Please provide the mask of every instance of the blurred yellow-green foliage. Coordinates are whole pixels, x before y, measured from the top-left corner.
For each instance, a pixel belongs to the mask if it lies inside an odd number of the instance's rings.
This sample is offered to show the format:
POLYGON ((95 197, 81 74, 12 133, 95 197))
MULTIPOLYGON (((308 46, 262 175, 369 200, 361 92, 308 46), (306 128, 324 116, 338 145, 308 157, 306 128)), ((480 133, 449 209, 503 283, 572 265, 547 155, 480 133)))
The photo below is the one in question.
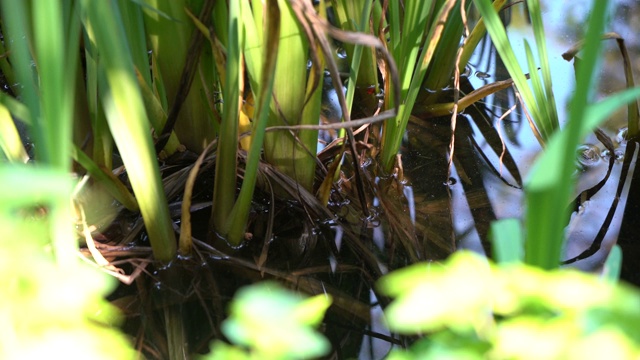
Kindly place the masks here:
MULTIPOLYGON (((37 202, 30 203, 3 196, 4 200, 0 206, 0 281, 0 359, 42 359, 51 357, 69 359, 130 359, 135 355, 127 338, 116 329, 120 319, 117 309, 103 298, 114 289, 117 280, 80 261, 75 256, 76 249, 70 248, 71 260, 62 264, 57 258, 68 258, 55 250, 63 251, 61 247, 54 247, 51 234, 54 227, 50 210, 56 206, 52 202, 45 208, 37 202)), ((30 178, 37 177, 43 173, 32 171, 14 175, 31 175, 17 179, 28 186, 30 178)), ((37 191, 30 191, 35 200, 47 200, 37 191)), ((8 173, 0 171, 6 181, 11 183, 8 173)))
POLYGON ((518 263, 497 266, 472 252, 458 252, 443 264, 417 264, 390 274, 381 280, 378 289, 396 299, 386 310, 389 329, 405 335, 429 334, 414 344, 408 352, 395 352, 392 358, 401 359, 457 357, 461 358, 530 359, 600 359, 604 358, 633 359, 640 355, 640 292, 623 284, 615 284, 595 276, 568 269, 548 271, 518 263))

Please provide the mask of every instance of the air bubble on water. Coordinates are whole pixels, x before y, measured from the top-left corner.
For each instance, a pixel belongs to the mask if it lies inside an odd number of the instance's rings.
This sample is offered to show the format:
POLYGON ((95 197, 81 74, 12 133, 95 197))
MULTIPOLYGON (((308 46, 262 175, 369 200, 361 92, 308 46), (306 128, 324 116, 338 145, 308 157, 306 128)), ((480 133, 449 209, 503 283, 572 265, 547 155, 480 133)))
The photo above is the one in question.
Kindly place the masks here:
POLYGON ((345 49, 343 48, 339 48, 337 49, 336 50, 336 55, 341 59, 346 59, 347 57, 347 53, 345 49))
POLYGON ((577 160, 579 167, 585 169, 593 166, 597 164, 600 160, 602 156, 599 148, 592 144, 584 144, 579 146, 577 151, 578 153, 577 160))
POLYGON ((616 149, 614 153, 615 155, 615 159, 616 161, 620 161, 624 159, 624 150, 620 149, 616 149))

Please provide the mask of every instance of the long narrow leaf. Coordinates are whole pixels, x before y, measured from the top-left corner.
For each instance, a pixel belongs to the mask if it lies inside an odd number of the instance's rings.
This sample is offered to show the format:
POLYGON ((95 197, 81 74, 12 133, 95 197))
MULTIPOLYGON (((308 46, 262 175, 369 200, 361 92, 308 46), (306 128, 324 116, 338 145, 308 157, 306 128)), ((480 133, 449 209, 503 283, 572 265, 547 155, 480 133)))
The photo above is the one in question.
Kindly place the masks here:
POLYGON ((240 87, 242 54, 241 54, 243 34, 243 28, 241 24, 241 5, 233 0, 229 5, 228 33, 229 37, 227 41, 227 58, 225 80, 225 87, 223 91, 224 104, 223 113, 223 119, 220 130, 220 137, 218 142, 213 199, 213 210, 211 220, 211 230, 216 231, 223 235, 228 234, 228 219, 235 202, 238 137, 238 124, 240 100, 240 87))
MULTIPOLYGON (((383 169, 388 173, 392 170, 409 118, 425 75, 433 57, 437 45, 440 40, 446 21, 457 1, 449 0, 444 2, 437 13, 432 15, 434 19, 426 35, 428 42, 419 53, 419 58, 414 57, 418 54, 418 48, 410 48, 410 53, 402 54, 394 54, 394 56, 404 59, 407 68, 399 67, 401 74, 401 89, 396 89, 392 91, 401 91, 403 104, 392 104, 391 96, 387 96, 385 106, 389 108, 399 105, 398 115, 386 123, 382 139, 381 160, 383 169)), ((426 34, 413 32, 411 36, 418 36, 419 39, 404 38, 419 48, 420 42, 416 42, 426 34)), ((426 9, 431 9, 432 5, 430 1, 419 2, 426 9)), ((425 22, 413 25, 418 28, 426 26, 425 22)))
POLYGON ((135 75, 133 63, 129 56, 124 56, 129 51, 117 8, 115 3, 84 0, 81 3, 86 14, 85 25, 91 33, 91 37, 101 51, 100 55, 103 62, 102 74, 104 78, 100 90, 103 94, 103 101, 108 123, 125 165, 145 223, 155 258, 166 263, 174 258, 177 246, 168 207, 150 134, 150 125, 146 115, 142 99, 135 75))
POLYGON ((29 157, 22 143, 20 136, 9 111, 4 105, 0 103, 0 148, 7 159, 11 162, 20 162, 24 163, 28 161, 29 157))
POLYGON ((275 0, 269 0, 264 4, 267 11, 266 24, 266 41, 263 50, 265 54, 263 68, 261 72, 262 76, 260 81, 261 85, 257 100, 256 116, 253 132, 252 140, 246 164, 243 183, 240 193, 229 218, 230 223, 229 227, 228 240, 232 245, 237 245, 244 239, 245 229, 257 178, 259 164, 264 137, 270 111, 271 94, 273 89, 280 36, 280 11, 275 0))
POLYGON ((543 130, 549 128, 553 129, 557 128, 557 119, 546 118, 547 114, 543 114, 537 106, 534 94, 528 84, 524 73, 514 53, 501 20, 498 16, 497 12, 492 6, 490 0, 475 0, 476 7, 482 16, 488 32, 496 48, 524 101, 544 141, 551 136, 551 133, 543 130), (550 126, 539 125, 544 121, 549 122, 550 126))
POLYGON ((131 211, 138 211, 139 209, 138 205, 134 197, 119 179, 110 172, 101 168, 95 163, 81 150, 74 146, 71 151, 72 157, 94 178, 103 185, 108 192, 112 196, 126 208, 131 211))
MULTIPOLYGON (((564 229, 569 217, 564 206, 557 205, 568 202, 574 186, 572 174, 575 151, 579 140, 612 114, 616 109, 627 104, 640 96, 640 87, 621 92, 593 105, 585 106, 581 119, 574 118, 572 113, 570 121, 574 121, 574 131, 570 132, 566 130, 559 133, 551 139, 547 148, 532 170, 531 176, 526 183, 527 214, 526 219, 527 228, 526 255, 525 259, 527 263, 547 268, 558 267, 561 249, 564 237, 564 229)), ((590 81, 590 76, 582 80, 590 81)))
MULTIPOLYGON (((278 4, 281 10, 281 22, 280 27, 281 37, 273 92, 272 113, 270 117, 269 126, 301 124, 305 121, 309 121, 310 117, 302 118, 308 79, 307 70, 307 62, 309 54, 309 43, 293 9, 293 2, 279 0, 278 4)), ((313 135, 316 131, 302 131, 297 134, 297 140, 293 134, 282 132, 271 132, 266 134, 264 142, 264 156, 267 161, 295 180, 308 190, 312 188, 315 171, 315 159, 309 154, 308 150, 315 151, 318 137, 313 135)), ((313 120, 313 125, 317 125, 319 114, 313 120)))
MULTIPOLYGON (((552 123, 548 124, 553 128, 557 128, 559 125, 555 98, 552 87, 552 82, 551 69, 549 64, 549 60, 546 43, 546 39, 542 17, 542 12, 539 0, 527 0, 526 3, 528 7, 534 31, 534 35, 541 69, 544 86, 546 108, 547 112, 543 112, 552 123)), ((530 68, 531 73, 534 70, 530 68)))

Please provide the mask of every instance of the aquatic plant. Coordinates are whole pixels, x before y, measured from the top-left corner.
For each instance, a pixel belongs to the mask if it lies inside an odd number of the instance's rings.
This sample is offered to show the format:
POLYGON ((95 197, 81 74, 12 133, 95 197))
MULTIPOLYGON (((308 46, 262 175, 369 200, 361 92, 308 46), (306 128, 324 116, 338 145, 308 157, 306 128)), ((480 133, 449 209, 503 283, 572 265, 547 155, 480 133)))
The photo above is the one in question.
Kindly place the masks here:
MULTIPOLYGON (((443 214, 446 230, 418 223, 405 214, 403 168, 398 156, 408 125, 424 126, 432 117, 445 116, 445 135, 425 131, 425 141, 436 143, 443 183, 454 168, 463 175, 473 151, 454 142, 472 137, 469 124, 457 115, 485 96, 515 84, 547 147, 526 186, 528 212, 523 228, 518 221, 496 223, 497 259, 519 259, 544 268, 557 267, 568 212, 556 204, 571 194, 573 158, 578 141, 616 107, 636 99, 635 89, 587 107, 603 19, 595 17, 586 39, 582 65, 578 67, 578 86, 567 127, 559 133, 538 2, 529 1, 543 76, 534 71, 536 59, 527 50, 531 87, 514 59, 497 14, 505 2, 476 1, 483 18, 471 32, 465 15, 471 3, 451 0, 416 1, 333 0, 331 16, 325 1, 285 0, 249 1, 128 0, 98 1, 81 0, 54 2, 2 2, 2 52, 0 64, 7 92, 0 94, 0 144, 6 161, 0 168, 9 190, 23 181, 27 190, 10 194, 3 220, 29 220, 38 209, 38 234, 19 235, 52 248, 57 266, 75 268, 77 245, 81 241, 83 254, 126 283, 137 282, 140 311, 121 306, 142 330, 136 333, 140 348, 149 354, 179 358, 192 349, 187 346, 191 324, 183 320, 184 303, 197 301, 210 325, 203 338, 216 336, 224 303, 238 286, 269 276, 309 294, 331 293, 335 301, 327 316, 340 314, 365 327, 370 320, 370 290, 384 306, 388 301, 372 285, 385 271, 422 260, 444 258, 456 249, 449 205, 441 206, 432 219, 443 214), (487 26, 513 78, 462 94, 461 72, 487 26), (319 125, 325 81, 335 89, 342 113, 336 123, 319 125), (108 233, 108 224, 117 217, 117 226, 128 229, 128 234, 96 244, 92 237, 108 233), (35 153, 27 154, 13 121, 28 124, 35 153), (236 271, 223 293, 211 272, 218 266, 236 271), (318 131, 338 131, 335 141, 317 154, 318 131), (391 225, 381 245, 374 245, 370 230, 380 222, 391 225), (344 48, 349 63, 348 74, 335 58, 335 43, 344 48), (131 276, 112 265, 121 259, 131 276), (201 209, 206 209, 206 219, 191 220, 201 209), (68 178, 71 172, 83 175, 82 183, 68 178), (143 224, 126 218, 140 213, 143 224), (276 223, 276 212, 288 219, 276 223), (42 181, 26 181, 32 176, 42 176, 42 181), (75 228, 69 213, 79 217, 75 228), (290 242, 287 231, 298 233, 290 242), (452 80, 452 93, 444 90, 452 80), (352 286, 353 278, 365 285, 352 286)), ((486 125, 481 132, 496 152, 499 134, 486 125)), ((517 183, 521 183, 516 164, 507 152, 503 161, 517 183)), ((86 292, 95 296, 106 293, 107 286, 86 292)), ((23 225, 11 234, 29 232, 23 225)))

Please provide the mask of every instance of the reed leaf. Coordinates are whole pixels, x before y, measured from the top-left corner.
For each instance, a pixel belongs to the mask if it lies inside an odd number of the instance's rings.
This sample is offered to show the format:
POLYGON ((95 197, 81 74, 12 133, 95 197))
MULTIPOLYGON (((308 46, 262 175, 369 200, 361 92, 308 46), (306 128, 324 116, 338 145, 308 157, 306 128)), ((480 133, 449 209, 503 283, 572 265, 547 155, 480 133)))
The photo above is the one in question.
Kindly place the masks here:
MULTIPOLYGON (((36 156, 41 167, 64 173, 71 169, 70 151, 75 78, 78 57, 74 53, 78 46, 80 22, 73 4, 65 2, 62 6, 55 2, 48 2, 34 6, 28 2, 1 2, 2 10, 6 24, 5 44, 12 43, 11 54, 11 63, 16 71, 17 79, 22 85, 22 95, 31 119, 30 129, 37 143, 36 156), (33 60, 37 66, 34 74, 32 67, 32 59, 29 53, 29 47, 33 49, 33 60)), ((52 243, 53 249, 61 266, 67 267, 75 265, 74 246, 76 246, 70 217, 71 211, 69 201, 50 208, 52 243)))
MULTIPOLYGON (((541 157, 535 164, 529 177, 525 182, 525 191, 527 204, 526 225, 525 261, 529 264, 549 269, 559 266, 561 250, 564 238, 564 229, 569 219, 569 214, 564 206, 558 206, 559 203, 568 203, 575 184, 574 171, 575 154, 579 141, 615 112, 618 108, 636 100, 640 95, 640 88, 633 88, 613 95, 597 103, 590 105, 584 100, 584 110, 578 119, 571 113, 568 128, 553 136, 541 157), (571 120, 576 124, 570 132, 571 120)), ((582 81, 578 81, 576 86, 581 86, 582 81)))
POLYGON ((613 283, 617 283, 619 281, 621 272, 623 257, 622 250, 620 246, 616 244, 612 248, 605 262, 604 267, 604 278, 609 281, 613 283))
POLYGON ((99 70, 98 60, 99 58, 98 51, 94 43, 85 35, 85 57, 86 71, 85 75, 86 81, 86 97, 92 132, 93 141, 92 152, 92 160, 99 166, 109 169, 113 168, 113 141, 99 96, 98 86, 99 70))
MULTIPOLYGON (((549 58, 546 43, 546 37, 542 17, 542 12, 539 0, 526 0, 533 28, 543 82, 544 86, 544 90, 538 94, 544 94, 546 109, 546 113, 544 113, 549 120, 550 126, 554 129, 559 127, 555 97, 553 91, 552 84, 551 69, 549 63, 549 58)), ((535 68, 530 67, 528 71, 533 72, 535 68)))
MULTIPOLYGON (((484 37, 486 33, 486 27, 483 18, 480 18, 469 35, 466 40, 466 45, 461 56, 460 60, 459 69, 458 67, 460 73, 463 73, 465 67, 472 56, 476 48, 479 43, 484 37)), ((506 2, 506 0, 493 0, 493 7, 496 12, 500 11, 506 2)))
MULTIPOLYGON (((349 72, 350 76, 348 86, 358 87, 362 88, 374 86, 377 92, 378 87, 377 68, 375 49, 369 47, 365 48, 361 45, 345 43, 343 45, 351 65, 349 72), (352 79, 353 73, 357 74, 352 79)), ((332 5, 341 29, 354 32, 370 33, 370 20, 373 20, 372 16, 373 0, 332 0, 332 5)), ((375 3, 379 7, 380 3, 375 3)))
MULTIPOLYGON (((462 3, 458 1, 451 10, 440 39, 434 53, 433 58, 428 71, 424 78, 423 84, 424 88, 436 91, 427 93, 439 95, 439 91, 451 83, 451 79, 456 63, 456 58, 458 49, 461 43, 464 26, 461 15, 461 7, 462 3)), ((464 11, 467 11, 472 2, 466 2, 464 11)), ((427 97, 427 102, 434 102, 437 98, 427 97)), ((463 67, 467 65, 461 61, 460 66, 463 67)), ((467 43, 466 47, 471 47, 473 44, 467 43)))
POLYGON ((112 196, 126 208, 131 211, 138 211, 139 209, 137 202, 129 190, 125 186, 113 173, 98 166, 95 162, 76 146, 74 146, 71 151, 72 158, 79 164, 97 181, 102 184, 107 191, 112 196))
POLYGON ((237 2, 231 2, 229 6, 228 21, 228 37, 226 47, 227 52, 225 78, 223 92, 224 103, 217 150, 215 176, 213 196, 213 210, 211 215, 210 230, 216 231, 225 237, 229 230, 228 219, 235 202, 236 190, 237 157, 238 141, 238 124, 242 95, 240 89, 243 84, 242 67, 243 57, 241 51, 244 37, 244 28, 242 24, 241 5, 237 2))
POLYGON ((25 163, 30 159, 26 152, 21 139, 10 112, 4 105, 0 103, 0 148, 6 159, 10 162, 20 162, 25 163))
POLYGON ((393 23, 401 18, 399 5, 394 2, 389 3, 390 45, 394 59, 399 59, 398 68, 400 75, 400 89, 393 89, 393 92, 400 92, 401 104, 394 104, 390 91, 385 91, 385 107, 389 109, 399 105, 398 113, 395 119, 386 122, 383 133, 382 144, 380 159, 383 169, 388 173, 392 171, 411 112, 413 108, 428 68, 430 65, 451 11, 457 3, 453 0, 447 0, 438 8, 434 8, 435 4, 431 1, 418 1, 413 0, 405 2, 402 35, 398 25, 393 23), (426 39, 423 44, 422 39, 426 39))
POLYGON ((81 4, 85 16, 83 20, 90 37, 100 51, 99 87, 108 124, 125 166, 147 230, 155 258, 160 261, 167 262, 173 259, 176 253, 176 242, 168 207, 150 134, 150 126, 135 75, 133 61, 129 55, 129 49, 117 6, 115 2, 98 2, 83 0, 81 4))
POLYGON ((600 37, 604 28, 607 5, 607 1, 596 1, 593 5, 588 25, 583 56, 577 70, 576 88, 569 107, 569 121, 565 130, 556 136, 553 142, 535 166, 529 178, 525 183, 525 191, 527 203, 525 255, 525 261, 529 264, 549 269, 558 267, 564 238, 564 230, 569 218, 569 213, 561 204, 567 203, 575 185, 573 174, 575 158, 575 150, 579 142, 587 132, 607 117, 607 113, 619 105, 633 99, 632 92, 628 91, 618 96, 609 98, 603 102, 589 106, 590 90, 594 84, 596 63, 600 53, 600 37))
MULTIPOLYGON (((196 57, 196 67, 200 59, 200 54, 188 53, 191 37, 194 31, 198 31, 187 15, 185 9, 189 9, 194 13, 198 13, 197 9, 202 5, 202 1, 174 0, 145 0, 145 4, 152 10, 144 10, 144 21, 150 47, 157 61, 157 67, 160 71, 163 85, 167 98, 169 108, 176 106, 176 100, 185 94, 180 94, 179 90, 184 68, 188 57, 196 57)), ((187 93, 173 129, 181 142, 189 149, 196 152, 202 151, 206 145, 212 141, 216 134, 212 120, 208 115, 207 107, 202 95, 206 90, 202 80, 212 80, 195 77, 187 93)))
MULTIPOLYGON (((307 67, 309 44, 288 1, 279 0, 279 6, 281 10, 280 41, 278 60, 275 71, 274 100, 268 126, 308 124, 316 124, 319 120, 319 111, 315 117, 308 113, 303 117, 303 111, 306 101, 305 96, 307 92, 307 67)), ((264 156, 267 161, 297 181, 300 185, 308 190, 312 189, 315 172, 315 152, 317 140, 317 130, 304 130, 295 135, 284 132, 271 132, 266 134, 264 142, 264 156), (308 154, 309 148, 313 154, 308 154)))
POLYGON ((261 73, 260 88, 256 102, 255 116, 252 132, 252 136, 247 158, 241 190, 229 217, 229 230, 227 240, 233 245, 238 245, 245 237, 245 230, 258 174, 258 170, 262 147, 265 136, 265 131, 270 113, 270 107, 272 92, 275 80, 275 74, 280 38, 280 17, 281 13, 276 0, 266 0, 264 7, 266 11, 265 34, 264 61, 261 73))
MULTIPOLYGON (((347 89, 345 98, 348 112, 351 112, 354 95, 358 86, 375 86, 377 89, 377 70, 375 66, 375 58, 373 55, 374 48, 365 48, 361 43, 349 46, 352 50, 349 59, 351 59, 351 63, 347 85, 347 89), (363 71, 359 72, 362 67, 363 71), (372 80, 371 76, 375 76, 372 80)), ((372 9, 372 0, 367 0, 359 3, 357 9, 361 9, 360 15, 358 23, 352 25, 352 31, 367 32, 372 9)), ((350 12, 357 14, 352 6, 349 6, 350 12)), ((341 132, 341 136, 344 137, 344 128, 341 132)))
MULTIPOLYGON (((551 86, 550 79, 548 84, 546 83, 547 79, 543 77, 545 83, 543 87, 546 92, 541 92, 536 96, 540 99, 545 99, 553 105, 555 109, 545 112, 539 107, 534 92, 528 84, 525 74, 517 60, 507 36, 505 28, 496 11, 492 6, 490 0, 475 0, 474 2, 479 11, 482 16, 485 25, 498 52, 523 99, 526 106, 532 117, 538 131, 541 135, 543 141, 547 141, 555 130, 559 128, 558 120, 555 108, 555 101, 552 101, 551 86)), ((532 73, 538 70, 535 66, 529 69, 532 73)), ((544 44, 538 44, 539 49, 544 48, 544 44)))
POLYGON ((522 262, 524 257, 523 250, 524 241, 521 221, 518 219, 511 218, 507 219, 502 219, 492 222, 490 226, 490 236, 493 248, 493 252, 497 263, 501 264, 517 262, 522 262))

